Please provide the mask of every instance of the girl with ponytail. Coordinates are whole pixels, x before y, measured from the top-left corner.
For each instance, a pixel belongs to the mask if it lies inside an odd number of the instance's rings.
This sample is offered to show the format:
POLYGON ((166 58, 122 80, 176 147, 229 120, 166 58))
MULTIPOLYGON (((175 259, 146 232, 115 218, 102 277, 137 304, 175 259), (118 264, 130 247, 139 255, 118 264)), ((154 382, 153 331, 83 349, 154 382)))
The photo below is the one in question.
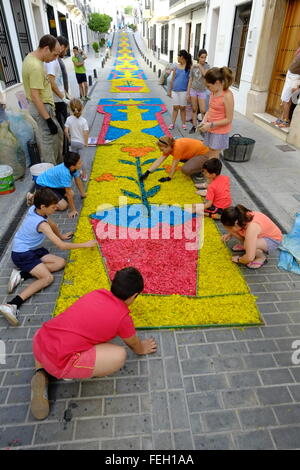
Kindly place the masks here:
POLYGON ((187 131, 186 122, 186 118, 187 92, 190 75, 190 71, 192 64, 192 59, 191 55, 185 50, 181 50, 178 54, 178 59, 179 65, 176 66, 172 74, 170 85, 168 92, 168 96, 173 99, 174 103, 173 108, 172 120, 172 124, 170 124, 169 129, 174 129, 175 124, 179 110, 182 122, 182 129, 187 131))
POLYGON ((228 148, 229 144, 229 135, 232 125, 234 106, 234 102, 233 95, 229 88, 233 82, 233 74, 230 68, 224 67, 220 68, 214 67, 206 71, 205 78, 206 85, 211 93, 209 104, 209 108, 202 122, 198 127, 201 133, 205 133, 204 144, 208 146, 213 153, 214 158, 218 158, 221 151, 228 148))
MULTIPOLYGON (((70 108, 73 115, 68 117, 65 123, 65 130, 64 128, 65 135, 70 145, 69 151, 74 152, 79 154, 83 161, 83 149, 88 146, 89 128, 86 119, 81 116, 83 110, 83 106, 80 100, 75 98, 70 101, 70 108)), ((87 176, 86 169, 82 166, 81 173, 81 178, 83 182, 87 181, 87 176)))
POLYGON ((252 269, 257 269, 264 265, 267 261, 267 254, 271 251, 277 249, 282 240, 282 234, 280 230, 270 218, 260 212, 250 210, 239 204, 237 206, 224 209, 221 216, 221 221, 223 225, 228 233, 222 236, 222 241, 227 242, 233 237, 239 240, 239 243, 233 246, 233 252, 240 252, 241 256, 232 256, 232 262, 243 264, 252 269))

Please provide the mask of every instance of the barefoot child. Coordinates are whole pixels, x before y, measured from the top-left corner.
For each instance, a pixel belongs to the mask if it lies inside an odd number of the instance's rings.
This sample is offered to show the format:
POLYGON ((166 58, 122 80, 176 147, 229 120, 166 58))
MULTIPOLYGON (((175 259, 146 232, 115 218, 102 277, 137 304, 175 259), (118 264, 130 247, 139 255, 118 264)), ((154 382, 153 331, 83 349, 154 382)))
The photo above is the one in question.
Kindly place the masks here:
MULTIPOLYGON (((68 117, 65 123, 64 133, 70 145, 69 151, 73 152, 78 153, 83 160, 83 151, 84 147, 88 147, 89 128, 86 119, 82 117, 83 106, 80 100, 76 99, 72 99, 70 102, 70 108, 73 115, 68 117)), ((87 181, 87 176, 86 169, 82 165, 81 172, 81 178, 83 182, 87 181)))
POLYGON ((212 158, 204 162, 202 170, 204 176, 208 182, 207 190, 200 190, 196 192, 205 198, 204 207, 204 215, 216 219, 220 219, 223 210, 229 207, 232 203, 230 192, 230 181, 229 177, 225 175, 221 175, 222 163, 218 158, 212 158))
MULTIPOLYGON (((73 177, 82 199, 85 197, 84 187, 79 175, 79 171, 82 166, 82 161, 78 153, 70 152, 64 158, 64 162, 48 169, 38 176, 36 183, 36 189, 47 187, 51 189, 56 194, 58 198, 57 210, 63 211, 70 205, 70 211, 68 214, 69 219, 77 216, 78 212, 75 206, 74 199, 74 192, 72 189, 72 181, 73 177)), ((27 197, 28 204, 32 203, 33 194, 28 192, 27 197)))
POLYGON ((44 188, 36 191, 34 195, 34 205, 30 207, 20 227, 13 238, 11 258, 18 269, 13 269, 8 285, 8 294, 12 293, 15 288, 24 280, 32 278, 37 278, 34 282, 26 287, 21 293, 5 304, 0 305, 0 312, 8 321, 11 325, 16 326, 20 324, 17 318, 17 311, 24 302, 33 295, 51 284, 54 279, 52 273, 63 269, 66 263, 63 258, 49 253, 50 252, 41 245, 46 238, 50 239, 60 250, 67 250, 79 248, 93 248, 97 243, 94 239, 83 243, 66 243, 65 240, 69 240, 72 236, 72 232, 61 234, 56 224, 49 218, 57 209, 58 198, 49 188, 44 188))
POLYGON ((209 150, 203 143, 203 142, 196 139, 186 138, 180 138, 175 140, 174 138, 167 136, 163 136, 158 139, 157 144, 162 154, 152 165, 140 178, 141 181, 145 180, 150 174, 160 167, 163 162, 167 159, 169 155, 173 155, 173 161, 170 172, 168 177, 164 177, 159 179, 160 182, 170 181, 174 175, 179 162, 185 162, 181 169, 183 173, 189 176, 202 170, 203 163, 211 156, 209 150))
POLYGON ((231 70, 226 67, 219 68, 214 67, 206 72, 205 77, 206 86, 211 93, 209 104, 209 108, 202 122, 198 127, 201 133, 205 133, 204 144, 213 152, 212 156, 218 158, 221 151, 229 147, 229 135, 232 125, 234 106, 234 102, 233 95, 229 88, 233 82, 233 75, 231 70))
POLYGON ((257 269, 264 265, 267 261, 267 254, 271 251, 277 249, 282 240, 282 234, 280 230, 272 221, 269 217, 260 212, 249 210, 242 205, 239 205, 222 210, 221 221, 228 233, 221 238, 225 243, 233 237, 241 241, 233 247, 233 252, 245 251, 244 255, 231 257, 233 262, 242 264, 252 269, 257 269))
POLYGON ((31 409, 33 416, 37 419, 45 419, 49 413, 49 403, 47 397, 48 373, 57 378, 84 379, 94 377, 102 377, 112 374, 124 366, 126 358, 126 348, 109 342, 118 335, 136 354, 142 355, 154 353, 156 349, 155 340, 150 338, 142 340, 138 337, 128 308, 143 290, 144 284, 142 276, 138 270, 132 267, 128 267, 117 272, 112 282, 110 292, 105 289, 94 290, 77 300, 72 306, 56 317, 44 323, 42 327, 37 331, 33 339, 33 348, 36 370, 31 382, 31 409))

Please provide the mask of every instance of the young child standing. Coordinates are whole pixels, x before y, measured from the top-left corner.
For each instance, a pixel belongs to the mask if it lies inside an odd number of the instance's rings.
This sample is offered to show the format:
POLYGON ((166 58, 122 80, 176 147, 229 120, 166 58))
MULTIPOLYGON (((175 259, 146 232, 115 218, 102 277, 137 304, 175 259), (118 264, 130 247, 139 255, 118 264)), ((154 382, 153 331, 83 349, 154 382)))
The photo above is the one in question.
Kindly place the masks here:
POLYGON ((186 124, 186 114, 187 94, 188 82, 189 84, 190 71, 192 63, 192 59, 191 55, 185 50, 180 50, 178 56, 178 63, 172 73, 172 77, 170 83, 170 87, 168 92, 168 96, 172 99, 172 91, 173 93, 173 101, 174 101, 172 117, 172 124, 170 124, 169 129, 174 129, 175 124, 179 110, 180 112, 182 123, 182 129, 185 130, 187 129, 186 124))
POLYGON ((200 49, 198 55, 198 64, 192 66, 191 70, 190 75, 187 92, 187 100, 191 99, 192 107, 192 121, 193 125, 189 132, 189 134, 195 133, 197 125, 198 107, 202 117, 202 120, 205 115, 206 111, 206 91, 207 89, 204 77, 205 77, 206 73, 210 68, 209 64, 206 62, 207 56, 207 51, 204 49, 200 49))
POLYGON ((257 269, 263 266, 267 261, 267 254, 271 251, 277 249, 282 240, 282 232, 270 218, 260 212, 250 210, 239 204, 234 207, 229 207, 222 212, 221 221, 228 233, 222 236, 222 241, 227 242, 233 237, 239 240, 239 243, 233 246, 232 250, 235 252, 246 252, 241 256, 233 256, 231 261, 245 265, 251 269, 257 269))
POLYGON ((62 235, 55 223, 49 218, 57 209, 58 198, 52 190, 46 188, 35 191, 33 204, 29 209, 20 227, 13 238, 11 258, 18 269, 13 269, 8 285, 8 294, 12 293, 15 288, 24 280, 32 278, 37 278, 34 282, 24 289, 21 293, 5 304, 0 305, 0 312, 8 321, 11 325, 16 326, 20 324, 17 318, 17 311, 24 302, 33 295, 51 284, 54 279, 52 273, 63 269, 66 263, 64 258, 50 254, 48 250, 41 246, 46 238, 50 239, 60 250, 67 250, 81 248, 92 248, 98 243, 94 240, 82 243, 66 243, 65 240, 69 240, 73 235, 72 231, 62 235))
POLYGON ((221 175, 222 163, 218 158, 212 158, 203 163, 202 173, 208 182, 208 186, 207 190, 200 190, 196 192, 205 198, 204 207, 204 215, 216 219, 220 219, 223 210, 229 207, 232 203, 230 191, 230 181, 229 177, 225 175, 221 175))
MULTIPOLYGON (((64 158, 64 162, 48 169, 39 175, 36 181, 36 189, 47 187, 51 189, 58 197, 59 201, 57 205, 57 210, 63 211, 70 205, 70 211, 68 214, 69 219, 77 216, 78 212, 75 206, 74 199, 74 192, 72 189, 72 182, 73 178, 82 198, 85 198, 85 192, 82 181, 81 182, 79 171, 82 166, 82 161, 78 153, 70 152, 64 158)), ((28 206, 31 203, 34 195, 28 192, 27 197, 28 206)))
POLYGON ((126 358, 126 349, 122 346, 109 342, 118 335, 130 349, 138 355, 153 354, 157 348, 155 340, 151 338, 141 340, 137 335, 128 307, 134 302, 136 298, 144 289, 144 282, 141 273, 133 267, 128 267, 117 272, 112 282, 110 291, 103 289, 95 290, 85 295, 58 316, 44 323, 36 333, 33 339, 33 349, 36 369, 31 382, 31 410, 34 417, 39 420, 47 418, 49 411, 49 402, 47 398, 48 380, 48 373, 57 378, 82 379, 107 376, 117 371, 124 365, 126 358))
MULTIPOLYGON (((89 128, 86 119, 82 117, 83 106, 80 100, 76 99, 72 99, 70 102, 70 108, 73 115, 68 117, 65 123, 64 133, 70 145, 69 150, 72 152, 78 153, 83 160, 83 149, 88 146, 89 128)), ((81 172, 81 177, 84 182, 87 181, 87 175, 86 170, 83 165, 81 172)))
POLYGON ((218 158, 221 151, 229 147, 229 133, 232 127, 233 114, 234 110, 234 100, 233 95, 229 88, 233 82, 233 73, 229 68, 225 67, 219 68, 215 67, 207 70, 205 77, 206 85, 211 93, 209 104, 209 108, 202 122, 198 127, 201 133, 205 133, 204 144, 209 147, 212 152, 214 157, 218 158))

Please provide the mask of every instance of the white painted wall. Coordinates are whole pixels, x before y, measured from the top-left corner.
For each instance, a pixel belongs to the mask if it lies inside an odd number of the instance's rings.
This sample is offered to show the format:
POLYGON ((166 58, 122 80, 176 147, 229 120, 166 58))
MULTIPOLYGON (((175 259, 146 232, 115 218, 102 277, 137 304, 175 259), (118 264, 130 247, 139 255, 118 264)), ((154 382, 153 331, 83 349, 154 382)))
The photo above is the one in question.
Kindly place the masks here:
MULTIPOLYGON (((207 46, 209 55, 208 60, 211 66, 222 67, 220 66, 228 65, 235 14, 235 10, 237 6, 248 2, 247 1, 229 0, 224 1, 220 0, 211 0, 207 20, 207 46), (219 7, 219 20, 217 28, 216 26, 216 11, 219 7)), ((243 114, 246 114, 247 95, 251 87, 252 78, 254 71, 260 32, 264 15, 265 2, 258 0, 253 0, 247 41, 240 84, 239 88, 231 87, 235 98, 235 109, 243 114)))

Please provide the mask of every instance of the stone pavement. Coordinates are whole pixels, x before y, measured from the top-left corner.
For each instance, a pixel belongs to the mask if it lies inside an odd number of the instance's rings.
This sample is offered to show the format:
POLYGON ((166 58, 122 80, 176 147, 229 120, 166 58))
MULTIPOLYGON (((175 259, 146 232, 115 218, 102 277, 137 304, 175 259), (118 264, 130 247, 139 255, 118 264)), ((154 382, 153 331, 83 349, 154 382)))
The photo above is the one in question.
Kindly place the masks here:
MULTIPOLYGON (((257 303, 265 322, 262 327, 176 330, 157 330, 141 332, 142 337, 154 336, 158 343, 158 352, 150 356, 137 356, 130 351, 124 368, 110 377, 72 382, 54 381, 50 387, 51 413, 45 421, 37 422, 30 413, 30 381, 32 376, 33 362, 31 351, 31 338, 42 322, 50 318, 59 291, 62 273, 55 274, 55 282, 23 305, 21 311, 21 325, 15 329, 0 317, 0 339, 5 342, 7 355, 6 364, 0 364, 0 448, 31 449, 101 449, 105 450, 176 449, 300 449, 300 367, 292 363, 292 342, 300 339, 300 277, 277 269, 277 255, 273 255, 266 266, 257 272, 241 268, 251 290, 257 297, 257 303)), ((234 200, 256 209, 260 198, 280 221, 283 213, 293 215, 292 198, 296 191, 281 173, 288 163, 294 175, 299 171, 298 152, 276 154, 273 138, 241 116, 236 114, 235 126, 244 134, 254 136, 258 143, 255 156, 248 164, 235 164, 234 169, 244 176, 248 187, 258 198, 254 202, 246 191, 244 180, 232 178, 234 200), (286 204, 274 210, 280 194, 286 194, 286 204), (264 181, 272 171, 280 187, 269 177, 267 189, 264 181), (266 171, 261 178, 262 158, 266 171), (266 149, 263 157, 259 153, 260 147, 266 149)), ((97 136, 103 117, 96 113, 96 104, 100 97, 109 97, 109 83, 105 80, 110 70, 111 60, 97 83, 84 112, 91 126, 91 136, 97 136)), ((0 262, 0 302, 7 300, 6 287, 12 266, 8 246, 0 262)), ((137 58, 147 74, 152 96, 161 97, 170 109, 171 103, 152 72, 139 57, 131 36, 131 41, 137 58)), ((76 223, 62 213, 54 216, 62 231, 75 229, 76 223)), ((89 148, 85 158, 90 166, 94 148, 89 148)), ((165 115, 166 122, 170 123, 170 116, 165 115)), ((76 205, 81 204, 77 196, 76 205)), ((230 167, 224 170, 230 174, 230 167)))

